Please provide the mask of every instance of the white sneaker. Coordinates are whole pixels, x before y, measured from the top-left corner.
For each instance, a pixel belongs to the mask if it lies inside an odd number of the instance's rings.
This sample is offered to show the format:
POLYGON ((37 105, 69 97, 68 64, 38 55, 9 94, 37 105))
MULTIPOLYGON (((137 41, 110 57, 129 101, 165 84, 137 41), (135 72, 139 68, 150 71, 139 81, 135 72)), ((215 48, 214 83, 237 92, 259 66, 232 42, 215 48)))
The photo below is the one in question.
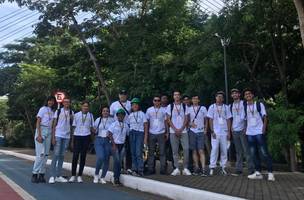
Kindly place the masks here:
POLYGON ((221 174, 224 175, 224 176, 228 174, 225 168, 222 168, 221 170, 221 174))
POLYGON ((54 177, 50 177, 49 182, 49 184, 54 184, 55 182, 55 181, 54 177))
POLYGON ((175 168, 171 174, 173 176, 180 175, 181 173, 179 169, 177 167, 176 170, 175 168))
POLYGON ((77 178, 77 182, 80 183, 84 182, 83 181, 81 176, 78 176, 77 178))
POLYGON ((214 175, 214 169, 210 169, 209 175, 212 176, 214 175))
POLYGON ((261 173, 257 171, 256 172, 250 175, 248 175, 248 179, 258 180, 263 179, 263 177, 261 173))
POLYGON ((61 176, 60 177, 56 177, 55 181, 57 182, 64 183, 68 182, 68 180, 61 176))
POLYGON ((274 177, 273 173, 268 173, 268 181, 275 181, 275 177, 274 177))
POLYGON ((101 178, 100 181, 101 184, 106 184, 106 182, 104 178, 101 178))
POLYGON ((98 175, 94 175, 93 183, 95 183, 95 184, 99 182, 99 176, 98 175))
POLYGON ((76 177, 74 176, 72 176, 69 180, 69 182, 75 182, 76 181, 76 177))
POLYGON ((187 176, 192 175, 190 171, 186 168, 184 168, 182 174, 187 176))

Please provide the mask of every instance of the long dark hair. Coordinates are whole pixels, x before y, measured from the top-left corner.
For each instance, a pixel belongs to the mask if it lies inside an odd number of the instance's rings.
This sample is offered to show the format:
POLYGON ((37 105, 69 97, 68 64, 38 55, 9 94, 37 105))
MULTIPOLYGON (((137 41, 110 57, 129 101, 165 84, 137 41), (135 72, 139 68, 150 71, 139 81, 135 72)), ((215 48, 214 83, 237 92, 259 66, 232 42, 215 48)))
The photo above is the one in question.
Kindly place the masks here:
POLYGON ((48 101, 54 101, 54 103, 52 107, 50 108, 54 111, 55 111, 57 107, 57 102, 55 97, 53 96, 48 96, 46 100, 45 101, 45 102, 44 106, 48 106, 48 101))

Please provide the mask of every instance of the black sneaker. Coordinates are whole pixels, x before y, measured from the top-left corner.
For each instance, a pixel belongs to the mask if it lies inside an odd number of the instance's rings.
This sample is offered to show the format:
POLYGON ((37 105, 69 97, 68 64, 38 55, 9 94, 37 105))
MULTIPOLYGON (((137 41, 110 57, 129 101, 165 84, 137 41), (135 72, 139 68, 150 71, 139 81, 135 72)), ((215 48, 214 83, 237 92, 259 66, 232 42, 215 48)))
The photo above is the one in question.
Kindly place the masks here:
POLYGON ((137 172, 136 171, 132 171, 132 174, 130 175, 135 176, 139 176, 137 172))
POLYGON ((202 169, 201 172, 201 176, 205 177, 208 176, 207 171, 204 169, 202 169))
POLYGON ((46 181, 44 175, 45 174, 39 174, 38 178, 38 182, 41 183, 46 183, 46 181))
POLYGON ((239 176, 242 175, 242 171, 237 171, 239 170, 235 171, 236 172, 231 175, 235 176, 239 176))
POLYGON ((198 175, 200 174, 200 169, 198 168, 194 170, 193 175, 197 176, 198 175))
POLYGON ((38 175, 37 174, 33 174, 31 180, 32 183, 38 183, 38 175))
POLYGON ((127 169, 127 173, 128 175, 132 175, 133 173, 134 172, 130 169, 127 169))
POLYGON ((116 180, 114 180, 113 186, 117 187, 122 185, 118 179, 116 180))

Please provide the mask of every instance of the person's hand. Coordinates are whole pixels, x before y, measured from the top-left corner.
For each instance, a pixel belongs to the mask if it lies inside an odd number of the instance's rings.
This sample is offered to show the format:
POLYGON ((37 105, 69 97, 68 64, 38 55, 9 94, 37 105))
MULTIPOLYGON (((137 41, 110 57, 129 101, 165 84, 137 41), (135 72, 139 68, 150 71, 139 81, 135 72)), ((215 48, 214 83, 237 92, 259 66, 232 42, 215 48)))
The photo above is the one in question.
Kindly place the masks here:
POLYGON ((216 139, 216 135, 213 131, 211 134, 213 139, 216 139))
POLYGON ((182 130, 181 129, 177 129, 177 131, 175 133, 177 137, 180 137, 182 133, 182 130))
POLYGON ((194 122, 192 123, 191 124, 191 128, 197 128, 197 126, 194 122))
POLYGON ((42 134, 38 134, 37 138, 36 136, 36 141, 40 143, 43 143, 43 139, 41 135, 42 134))
POLYGON ((266 134, 266 126, 263 126, 262 133, 265 134, 266 134))
POLYGON ((232 140, 231 139, 231 134, 228 133, 227 138, 228 141, 232 140))
POLYGON ((55 137, 52 137, 52 145, 56 145, 56 141, 55 137))
POLYGON ((165 141, 168 141, 169 137, 169 133, 165 133, 164 138, 165 136, 165 141))

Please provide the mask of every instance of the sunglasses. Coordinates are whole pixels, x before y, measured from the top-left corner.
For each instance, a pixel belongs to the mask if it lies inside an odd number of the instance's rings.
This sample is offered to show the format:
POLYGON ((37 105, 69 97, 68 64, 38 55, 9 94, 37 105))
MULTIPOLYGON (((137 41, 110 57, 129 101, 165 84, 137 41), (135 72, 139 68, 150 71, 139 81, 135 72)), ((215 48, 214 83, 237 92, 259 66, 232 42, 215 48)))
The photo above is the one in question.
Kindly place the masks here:
POLYGON ((153 101, 156 102, 160 102, 162 100, 158 99, 154 99, 153 101))

